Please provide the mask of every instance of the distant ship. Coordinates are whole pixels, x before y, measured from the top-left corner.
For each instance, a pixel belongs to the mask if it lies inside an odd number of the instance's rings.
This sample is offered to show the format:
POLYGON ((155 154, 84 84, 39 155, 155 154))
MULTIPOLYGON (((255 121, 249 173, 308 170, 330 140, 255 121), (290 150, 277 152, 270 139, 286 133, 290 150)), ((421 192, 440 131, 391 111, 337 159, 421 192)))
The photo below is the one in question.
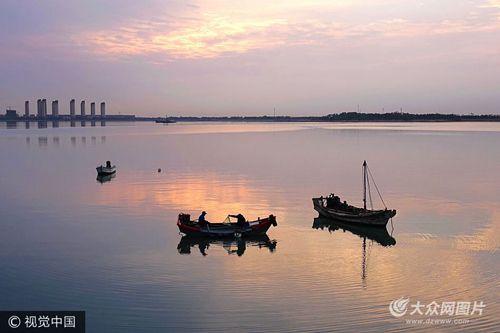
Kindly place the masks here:
POLYGON ((166 115, 165 118, 160 118, 155 120, 155 123, 161 123, 166 124, 171 123, 175 123, 175 120, 169 119, 166 115))

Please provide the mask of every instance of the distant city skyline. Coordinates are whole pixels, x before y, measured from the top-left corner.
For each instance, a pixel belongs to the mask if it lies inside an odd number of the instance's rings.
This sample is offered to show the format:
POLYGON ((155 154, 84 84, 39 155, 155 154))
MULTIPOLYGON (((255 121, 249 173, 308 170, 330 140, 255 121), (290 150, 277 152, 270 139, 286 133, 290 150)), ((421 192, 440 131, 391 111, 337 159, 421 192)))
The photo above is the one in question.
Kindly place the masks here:
POLYGON ((30 113, 36 113, 38 98, 60 102, 52 106, 59 114, 69 114, 70 100, 87 101, 86 114, 99 113, 90 102, 106 101, 111 112, 141 116, 171 115, 178 116, 272 115, 275 107, 277 115, 321 115, 349 111, 376 112, 403 110, 412 113, 500 114, 500 0, 446 0, 438 1, 383 0, 366 2, 358 0, 329 1, 323 0, 274 2, 264 1, 190 1, 150 0, 141 2, 129 0, 22 1, 7 0, 0 2, 0 106, 3 112, 8 106, 24 114, 26 100, 30 101, 30 113))

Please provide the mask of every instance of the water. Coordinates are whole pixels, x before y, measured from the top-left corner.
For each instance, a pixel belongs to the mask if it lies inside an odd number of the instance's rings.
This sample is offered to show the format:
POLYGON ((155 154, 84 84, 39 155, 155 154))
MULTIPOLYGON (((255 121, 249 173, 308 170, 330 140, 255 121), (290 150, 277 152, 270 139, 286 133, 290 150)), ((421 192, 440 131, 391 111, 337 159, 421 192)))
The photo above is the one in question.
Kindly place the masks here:
POLYGON ((86 310, 88 332, 226 331, 309 332, 328 331, 348 332, 425 330, 432 331, 496 331, 500 330, 498 298, 500 203, 498 199, 500 184, 500 124, 483 123, 437 124, 172 124, 130 123, 77 127, 66 126, 24 129, 24 124, 0 130, 0 256, 0 309, 86 310), (362 204, 361 163, 366 158, 389 207, 399 210, 386 234, 368 235, 316 224, 311 197, 335 192, 353 204, 362 204), (246 243, 216 241, 211 243, 182 241, 175 223, 179 211, 196 215, 206 209, 208 221, 222 221, 228 213, 243 212, 249 219, 276 214, 279 226, 268 231, 268 238, 246 243), (404 320, 430 317, 413 315, 396 318, 388 311, 389 302, 403 296, 424 303, 452 301, 484 301, 483 315, 449 317, 469 319, 467 324, 410 324, 404 320), (119 167, 116 177, 105 183, 96 182, 95 166, 109 159, 119 167))

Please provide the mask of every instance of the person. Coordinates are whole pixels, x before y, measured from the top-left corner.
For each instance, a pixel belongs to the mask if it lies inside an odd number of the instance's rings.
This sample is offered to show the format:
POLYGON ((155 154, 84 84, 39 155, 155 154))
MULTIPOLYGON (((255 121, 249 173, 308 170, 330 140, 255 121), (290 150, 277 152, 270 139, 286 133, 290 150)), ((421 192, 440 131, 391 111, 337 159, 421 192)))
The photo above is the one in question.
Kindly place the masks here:
POLYGON ((237 223, 236 223, 240 228, 244 228, 247 224, 245 217, 240 213, 236 215, 228 215, 231 217, 237 218, 237 223))
POLYGON ((205 215, 208 214, 204 211, 202 211, 202 212, 198 219, 198 223, 202 228, 208 225, 208 221, 205 219, 205 215))

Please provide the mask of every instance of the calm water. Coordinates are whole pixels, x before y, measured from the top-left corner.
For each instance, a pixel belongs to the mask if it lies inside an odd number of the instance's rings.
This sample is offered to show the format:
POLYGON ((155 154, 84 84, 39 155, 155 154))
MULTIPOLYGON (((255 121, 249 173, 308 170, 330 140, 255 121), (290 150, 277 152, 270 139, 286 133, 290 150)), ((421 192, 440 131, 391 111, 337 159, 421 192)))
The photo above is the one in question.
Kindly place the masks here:
POLYGON ((215 332, 240 331, 352 332, 424 330, 433 331, 499 331, 499 296, 500 156, 500 124, 176 124, 167 126, 145 123, 105 126, 29 128, 20 123, 17 128, 0 127, 0 309, 87 310, 88 332, 127 332, 190 331, 215 332), (399 211, 386 233, 368 234, 321 225, 312 206, 311 197, 334 192, 356 205, 361 203, 361 162, 367 159, 388 206, 399 211), (268 231, 269 238, 250 242, 190 242, 179 235, 175 224, 178 212, 186 212, 196 216, 204 209, 210 221, 223 220, 228 213, 243 212, 249 219, 275 213, 279 226, 268 231), (396 318, 388 311, 390 301, 408 296, 413 303, 484 301, 483 315, 455 317, 470 320, 464 324, 410 324, 404 320, 430 317, 415 315, 396 318), (116 177, 105 183, 96 182, 95 167, 109 158, 119 167, 116 177))

